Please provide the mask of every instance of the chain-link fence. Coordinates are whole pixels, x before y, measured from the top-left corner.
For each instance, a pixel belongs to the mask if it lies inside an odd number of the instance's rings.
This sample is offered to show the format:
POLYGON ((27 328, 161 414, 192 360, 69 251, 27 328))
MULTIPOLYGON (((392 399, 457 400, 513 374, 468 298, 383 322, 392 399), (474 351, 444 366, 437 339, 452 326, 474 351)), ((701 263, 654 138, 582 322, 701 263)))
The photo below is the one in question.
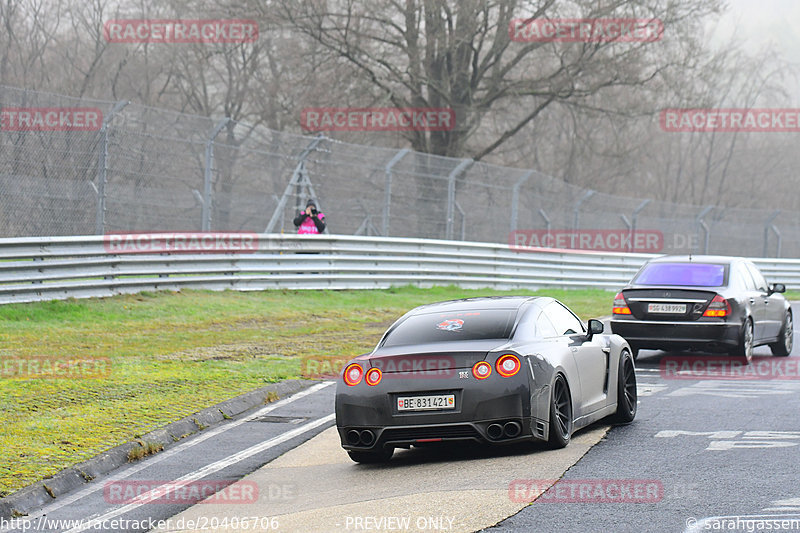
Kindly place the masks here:
POLYGON ((214 231, 295 232, 292 219, 310 195, 316 199, 332 233, 432 238, 505 243, 515 229, 525 236, 518 243, 629 251, 636 241, 624 237, 639 234, 659 235, 657 240, 635 251, 698 252, 774 257, 800 257, 800 213, 770 210, 693 206, 605 194, 576 187, 538 172, 402 150, 350 144, 329 138, 295 135, 229 121, 177 113, 124 102, 87 100, 0 86, 0 233, 4 237, 164 231, 214 231), (74 116, 68 117, 66 126, 58 113, 78 109, 98 111, 99 119, 83 128, 74 127, 74 116), (582 234, 581 240, 554 240, 546 237, 582 234))

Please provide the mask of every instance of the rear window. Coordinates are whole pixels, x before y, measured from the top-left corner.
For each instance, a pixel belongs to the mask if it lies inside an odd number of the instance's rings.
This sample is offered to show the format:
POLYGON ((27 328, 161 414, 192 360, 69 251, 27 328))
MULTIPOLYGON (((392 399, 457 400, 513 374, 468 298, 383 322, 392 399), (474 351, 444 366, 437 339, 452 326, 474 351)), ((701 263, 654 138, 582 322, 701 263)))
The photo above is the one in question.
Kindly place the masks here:
POLYGON ((687 263, 650 263, 644 267, 634 280, 634 284, 658 286, 662 285, 675 286, 719 287, 727 285, 727 269, 725 265, 719 264, 687 263))
POLYGON ((509 339, 517 312, 517 309, 492 309, 490 310, 476 310, 442 313, 433 313, 411 316, 405 320, 389 333, 382 345, 385 347, 415 344, 485 339, 509 339))

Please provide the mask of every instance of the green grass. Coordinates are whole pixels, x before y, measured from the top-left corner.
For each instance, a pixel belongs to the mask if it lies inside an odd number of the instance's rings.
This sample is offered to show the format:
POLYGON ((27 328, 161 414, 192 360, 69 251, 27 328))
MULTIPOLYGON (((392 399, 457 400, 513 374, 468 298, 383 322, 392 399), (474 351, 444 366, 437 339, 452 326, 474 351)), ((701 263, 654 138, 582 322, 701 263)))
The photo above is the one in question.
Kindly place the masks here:
MULTIPOLYGON (((370 350, 390 323, 411 308, 421 304, 455 298, 509 293, 486 290, 466 290, 450 287, 427 289, 407 287, 384 290, 360 291, 305 291, 225 292, 195 291, 144 293, 100 299, 58 301, 0 306, 0 497, 113 447, 222 401, 273 382, 301 376, 301 358, 353 356, 370 350), (56 359, 69 377, 33 377, 30 364, 34 360, 40 373, 56 359), (100 359, 101 365, 86 371, 74 361, 100 359)), ((541 293, 557 297, 585 318, 608 315, 613 293, 600 290, 546 290, 541 293)))

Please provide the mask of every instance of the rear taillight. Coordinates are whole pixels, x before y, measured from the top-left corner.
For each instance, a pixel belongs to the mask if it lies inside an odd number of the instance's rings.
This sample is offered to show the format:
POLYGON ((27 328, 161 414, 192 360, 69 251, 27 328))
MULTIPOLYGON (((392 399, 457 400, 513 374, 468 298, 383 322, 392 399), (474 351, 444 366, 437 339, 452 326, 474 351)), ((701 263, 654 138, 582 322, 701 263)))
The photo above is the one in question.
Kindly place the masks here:
POLYGON ((731 314, 731 308, 729 302, 721 296, 717 294, 714 297, 703 314, 704 317, 725 317, 731 314))
POLYGON ((363 370, 361 366, 356 363, 352 363, 346 367, 343 374, 343 378, 346 384, 350 386, 354 386, 358 384, 361 380, 363 375, 363 370))
POLYGON ((488 362, 484 361, 480 361, 473 366, 472 371, 474 377, 480 380, 485 379, 489 377, 492 371, 492 367, 488 362))
POLYGON ((620 291, 615 297, 612 310, 612 314, 626 315, 630 315, 631 311, 628 306, 626 301, 622 293, 620 291))
POLYGON ((366 383, 370 386, 376 386, 380 382, 382 377, 382 371, 378 368, 370 368, 366 373, 364 378, 366 383))
POLYGON ((496 365, 496 369, 499 374, 504 377, 510 377, 516 374, 520 370, 521 366, 520 360, 514 354, 505 354, 498 359, 496 365))

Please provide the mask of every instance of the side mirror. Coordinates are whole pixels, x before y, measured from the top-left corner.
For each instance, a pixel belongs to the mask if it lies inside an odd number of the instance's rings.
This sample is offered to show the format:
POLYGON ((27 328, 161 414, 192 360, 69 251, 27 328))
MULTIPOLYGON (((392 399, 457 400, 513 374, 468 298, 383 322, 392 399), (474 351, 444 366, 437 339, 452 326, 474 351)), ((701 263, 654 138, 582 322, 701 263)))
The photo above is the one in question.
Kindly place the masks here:
POLYGON ((594 335, 603 333, 604 329, 604 324, 599 320, 593 319, 588 320, 588 338, 591 339, 594 335))
POLYGON ((776 283, 770 286, 770 293, 783 293, 787 290, 786 289, 785 285, 781 283, 776 283))

